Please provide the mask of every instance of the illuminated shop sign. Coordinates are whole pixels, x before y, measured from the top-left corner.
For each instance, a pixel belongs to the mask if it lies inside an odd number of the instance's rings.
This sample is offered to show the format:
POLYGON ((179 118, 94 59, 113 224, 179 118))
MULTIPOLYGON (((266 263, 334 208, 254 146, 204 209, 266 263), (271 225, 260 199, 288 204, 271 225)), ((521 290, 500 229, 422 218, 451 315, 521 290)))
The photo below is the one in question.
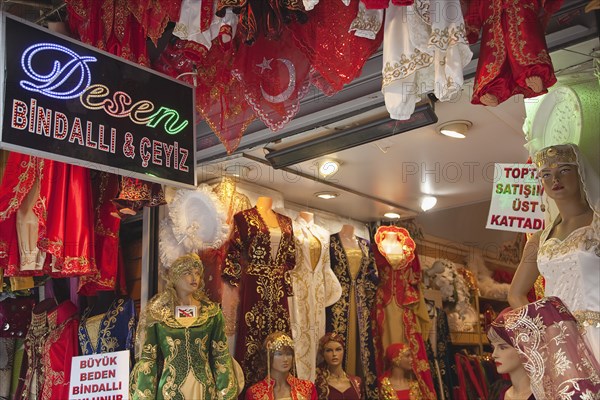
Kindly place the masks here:
POLYGON ((1 20, 1 60, 0 83, 4 99, 0 112, 2 127, 0 131, 0 147, 10 150, 153 181, 181 186, 195 186, 195 131, 194 92, 192 87, 99 50, 2 13, 1 20))

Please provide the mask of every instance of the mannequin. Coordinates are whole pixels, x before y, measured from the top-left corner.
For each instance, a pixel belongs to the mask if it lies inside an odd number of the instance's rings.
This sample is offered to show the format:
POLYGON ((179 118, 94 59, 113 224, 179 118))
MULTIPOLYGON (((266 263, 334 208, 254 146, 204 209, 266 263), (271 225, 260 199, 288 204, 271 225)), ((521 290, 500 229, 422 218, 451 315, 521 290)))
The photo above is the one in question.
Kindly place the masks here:
POLYGON ((292 337, 295 343, 295 357, 297 378, 314 381, 316 376, 316 365, 319 340, 325 333, 325 309, 338 301, 342 294, 340 282, 332 271, 329 256, 330 234, 324 229, 314 223, 314 214, 304 211, 298 215, 293 224, 296 253, 296 266, 290 273, 294 296, 288 298, 290 310, 290 317, 292 337))
POLYGON ((399 343, 394 343, 386 348, 386 359, 388 366, 386 371, 379 380, 380 387, 379 390, 379 400, 415 400, 423 398, 419 388, 419 384, 415 378, 412 367, 412 358, 410 354, 410 349, 405 344, 399 343))
MULTIPOLYGON (((288 298, 293 294, 290 273, 296 265, 294 236, 291 219, 272 210, 272 199, 268 197, 259 197, 256 206, 238 213, 234 215, 233 227, 222 269, 222 277, 225 283, 237 290, 224 289, 224 293, 239 294, 239 303, 236 313, 237 330, 235 344, 235 358, 239 360, 245 375, 245 383, 249 386, 259 381, 262 377, 259 372, 260 368, 259 351, 266 336, 276 329, 291 334, 288 298)), ((230 303, 235 304, 238 300, 231 298, 230 303)))
POLYGON ((278 227, 278 222, 277 217, 275 213, 272 209, 273 200, 269 197, 259 197, 257 200, 256 207, 259 213, 265 222, 270 228, 274 227, 278 227))
POLYGON ((137 343, 141 348, 139 359, 130 376, 130 398, 134 400, 151 398, 190 399, 235 399, 237 395, 237 387, 233 367, 233 361, 228 349, 224 329, 224 319, 219 305, 208 300, 203 291, 203 266, 198 256, 192 253, 177 258, 164 274, 166 282, 164 291, 154 296, 143 313, 139 323, 137 343), (186 311, 193 316, 182 316, 183 313, 176 314, 177 306, 188 306, 186 311))
POLYGON ((357 242, 357 238, 355 235, 355 230, 354 225, 344 224, 338 233, 343 246, 346 249, 358 249, 359 247, 357 242))
POLYGON ((246 393, 245 400, 289 400, 296 399, 317 400, 317 395, 315 387, 313 383, 309 381, 296 378, 290 372, 294 364, 294 344, 291 338, 283 332, 275 332, 267 336, 263 348, 267 361, 267 374, 266 378, 250 387, 246 393))
POLYGON ((314 221, 314 214, 310 212, 306 211, 301 211, 298 216, 308 223, 313 223, 314 221))
POLYGON ((498 364, 498 372, 509 373, 514 387, 506 392, 504 399, 527 399, 527 380, 531 391, 535 399, 552 399, 565 398, 572 399, 595 398, 600 391, 600 367, 590 350, 586 346, 576 319, 567 309, 562 301, 556 297, 548 297, 516 309, 504 309, 492 323, 488 335, 495 348, 493 356, 498 364), (514 349, 523 365, 523 370, 520 369, 510 348, 514 349), (502 348, 503 343, 507 344, 502 348))
POLYGON ((379 279, 369 241, 354 235, 354 229, 352 225, 344 225, 340 231, 330 237, 330 243, 329 252, 332 270, 341 284, 342 294, 339 300, 326 309, 326 331, 338 333, 345 338, 345 349, 343 367, 347 373, 363 377, 365 386, 366 398, 377 398, 376 354, 374 332, 371 317, 371 310, 375 307, 377 288, 379 279))
POLYGON ((356 376, 346 374, 343 368, 342 363, 344 355, 344 348, 345 340, 341 335, 334 333, 327 333, 319 340, 319 354, 323 360, 317 367, 317 377, 315 381, 319 398, 319 400, 358 400, 364 397, 361 387, 361 379, 356 376))
MULTIPOLYGON (((541 232, 537 232, 530 238, 525 246, 522 259, 510 287, 508 299, 512 308, 528 304, 527 294, 540 274, 545 278, 545 296, 558 296, 586 329, 586 341, 593 352, 597 361, 600 362, 600 283, 600 181, 594 169, 588 163, 576 145, 572 144, 545 147, 534 155, 534 161, 538 169, 538 175, 547 200, 555 204, 558 214, 550 221, 546 220, 546 228, 541 232)), ((549 211, 555 207, 548 207, 549 211)))
POLYGON ((513 346, 503 330, 505 325, 505 316, 511 309, 507 308, 494 320, 493 324, 488 331, 488 337, 493 348, 492 358, 494 359, 498 373, 501 374, 508 374, 510 377, 511 385, 502 391, 498 400, 509 400, 514 399, 525 400, 536 400, 531 391, 530 380, 522 363, 517 350, 513 346))
POLYGON ((375 311, 375 337, 378 356, 378 371, 383 371, 384 367, 383 353, 385 349, 395 343, 404 343, 410 351, 413 368, 423 399, 435 400, 436 396, 428 360, 423 336, 429 333, 430 321, 424 298, 421 280, 422 274, 418 258, 415 253, 416 245, 406 229, 394 226, 380 226, 375 235, 375 244, 372 248, 380 279, 380 283, 377 289, 377 297, 375 311))

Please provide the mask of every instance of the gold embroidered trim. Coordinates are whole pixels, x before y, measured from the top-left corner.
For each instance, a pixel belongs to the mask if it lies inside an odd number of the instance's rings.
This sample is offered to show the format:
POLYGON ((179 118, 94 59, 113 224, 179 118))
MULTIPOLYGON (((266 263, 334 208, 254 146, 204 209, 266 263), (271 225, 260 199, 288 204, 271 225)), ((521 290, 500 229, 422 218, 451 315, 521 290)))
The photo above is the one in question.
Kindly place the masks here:
POLYGON ((578 310, 573 313, 579 324, 585 327, 592 326, 600 328, 600 311, 582 310, 578 310))

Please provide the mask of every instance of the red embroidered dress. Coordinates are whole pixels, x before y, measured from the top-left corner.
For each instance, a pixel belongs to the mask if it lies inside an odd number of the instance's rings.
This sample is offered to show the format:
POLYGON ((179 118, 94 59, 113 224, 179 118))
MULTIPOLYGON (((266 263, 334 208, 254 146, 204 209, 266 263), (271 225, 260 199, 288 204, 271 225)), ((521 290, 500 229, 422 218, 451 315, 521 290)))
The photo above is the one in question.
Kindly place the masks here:
POLYGON ((495 96, 499 104, 516 94, 523 94, 525 98, 534 97, 545 93, 556 81, 552 64, 547 48, 544 35, 545 23, 551 14, 558 10, 564 0, 469 0, 464 17, 469 41, 473 43, 477 42, 481 30, 481 46, 471 103, 481 104, 480 98, 487 93, 495 96), (541 78, 544 89, 538 94, 527 86, 526 79, 533 76, 541 78))
POLYGON ((55 299, 49 298, 35 306, 32 313, 32 321, 24 343, 25 351, 18 387, 14 399, 63 400, 69 398, 69 390, 71 363, 72 357, 77 355, 79 346, 78 337, 78 319, 76 306, 70 300, 57 305, 55 299))
MULTIPOLYGON (((287 382, 291 388, 291 400, 317 400, 317 393, 314 385, 311 381, 299 379, 290 374, 288 375, 287 382)), ((249 388, 245 396, 245 400, 274 400, 273 388, 274 384, 274 380, 266 378, 249 388)))
POLYGON ((423 399, 435 400, 436 396, 423 338, 423 332, 428 333, 429 319, 421 288, 421 270, 418 258, 414 252, 415 244, 406 229, 393 226, 380 226, 375 236, 376 245, 373 246, 373 252, 380 278, 380 282, 377 292, 375 315, 375 323, 378 371, 383 371, 383 361, 384 351, 391 343, 403 343, 409 346, 412 357, 412 366, 418 382, 423 399), (391 255, 386 255, 381 245, 384 235, 390 232, 395 233, 406 251, 401 260, 395 261, 391 255))
POLYGON ((287 297, 292 295, 292 288, 289 273, 295 266, 295 245, 291 218, 276 213, 281 233, 281 240, 276 254, 271 254, 271 236, 269 228, 260 215, 256 207, 237 213, 234 217, 233 229, 230 239, 229 246, 222 273, 222 278, 232 285, 240 287, 240 306, 238 312, 238 327, 235 354, 235 358, 240 361, 245 377, 247 387, 257 382, 264 376, 262 367, 264 363, 258 355, 266 336, 275 331, 282 331, 290 336, 290 318, 287 297))

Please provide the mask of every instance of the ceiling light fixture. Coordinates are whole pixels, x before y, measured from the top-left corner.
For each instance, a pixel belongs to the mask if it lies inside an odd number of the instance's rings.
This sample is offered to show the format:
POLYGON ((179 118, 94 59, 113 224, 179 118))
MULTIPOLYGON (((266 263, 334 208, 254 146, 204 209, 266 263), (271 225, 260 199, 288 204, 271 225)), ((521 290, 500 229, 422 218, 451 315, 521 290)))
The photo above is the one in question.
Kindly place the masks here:
POLYGON ((438 127, 438 131, 442 134, 454 138, 464 139, 468 130, 472 126, 472 122, 465 120, 457 120, 453 121, 450 121, 443 124, 438 127))
POLYGON ((400 214, 393 212, 388 212, 384 214, 384 217, 391 219, 398 219, 400 218, 400 214))
POLYGON ((335 160, 325 160, 321 162, 319 162, 319 173, 324 177, 328 177, 333 175, 338 172, 341 163, 335 160))
POLYGON ((315 196, 322 199, 328 200, 336 198, 339 196, 339 193, 335 192, 323 191, 324 192, 319 192, 315 193, 315 196))
POLYGON ((391 119, 387 117, 378 119, 352 128, 335 130, 335 132, 277 150, 271 150, 265 157, 274 169, 278 169, 328 155, 398 134, 436 123, 438 120, 430 100, 417 105, 414 112, 409 119, 400 121, 391 119))
POLYGON ((421 208, 423 211, 427 211, 431 209, 435 206, 437 202, 437 198, 433 196, 426 196, 422 198, 421 203, 421 208))

